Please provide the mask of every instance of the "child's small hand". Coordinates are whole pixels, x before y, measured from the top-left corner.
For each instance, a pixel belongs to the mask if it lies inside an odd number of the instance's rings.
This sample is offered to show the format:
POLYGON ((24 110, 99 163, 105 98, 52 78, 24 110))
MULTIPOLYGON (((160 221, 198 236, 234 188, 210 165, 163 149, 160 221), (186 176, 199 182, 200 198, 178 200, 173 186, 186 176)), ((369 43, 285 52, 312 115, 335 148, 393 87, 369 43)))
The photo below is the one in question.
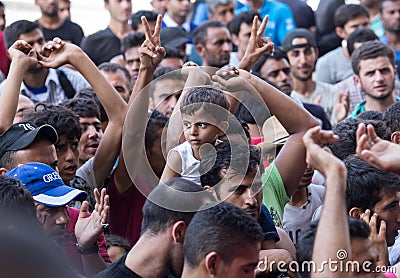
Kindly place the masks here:
POLYGON ((213 86, 222 90, 233 93, 234 92, 238 92, 243 90, 245 81, 240 77, 239 76, 239 71, 236 67, 232 66, 228 66, 220 69, 212 76, 213 86))
MULTIPOLYGON (((190 79, 195 79, 196 81, 195 83, 199 85, 209 85, 211 84, 211 80, 208 74, 201 69, 197 64, 191 61, 187 61, 183 66, 181 70, 181 73, 184 79, 186 80, 190 79)), ((193 80, 191 81, 193 84, 193 80)))

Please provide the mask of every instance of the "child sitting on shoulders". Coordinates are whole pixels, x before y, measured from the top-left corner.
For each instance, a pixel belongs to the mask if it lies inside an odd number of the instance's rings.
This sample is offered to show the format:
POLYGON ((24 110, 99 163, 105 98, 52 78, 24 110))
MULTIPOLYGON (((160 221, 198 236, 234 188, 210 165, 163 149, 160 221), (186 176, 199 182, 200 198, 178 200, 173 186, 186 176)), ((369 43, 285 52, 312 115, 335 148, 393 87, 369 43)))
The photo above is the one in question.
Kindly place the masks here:
POLYGON ((229 102, 225 94, 220 90, 210 87, 193 87, 184 95, 180 106, 183 125, 184 136, 186 141, 171 150, 168 155, 167 160, 167 164, 162 175, 160 182, 164 182, 174 177, 183 177, 196 183, 200 184, 200 165, 201 157, 208 151, 210 146, 214 146, 217 142, 218 137, 223 135, 228 128, 229 102))

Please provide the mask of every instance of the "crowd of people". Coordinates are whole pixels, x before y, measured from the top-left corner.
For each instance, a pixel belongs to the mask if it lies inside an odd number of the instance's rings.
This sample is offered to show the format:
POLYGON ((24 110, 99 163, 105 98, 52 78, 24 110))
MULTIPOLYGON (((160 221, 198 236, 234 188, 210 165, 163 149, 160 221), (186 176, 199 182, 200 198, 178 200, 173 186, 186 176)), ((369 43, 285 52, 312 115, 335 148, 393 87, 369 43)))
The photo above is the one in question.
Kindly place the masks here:
POLYGON ((0 2, 0 194, 0 240, 3 250, 0 261, 0 274, 5 277, 362 277, 400 277, 400 88, 398 67, 400 63, 400 0, 361 0, 359 4, 347 4, 341 0, 323 0, 315 12, 302 0, 196 0, 151 0, 152 9, 132 13, 133 0, 103 0, 110 19, 106 29, 85 36, 81 27, 72 21, 69 0, 34 0, 41 12, 40 18, 20 20, 9 24, 6 20, 6 7, 0 2))

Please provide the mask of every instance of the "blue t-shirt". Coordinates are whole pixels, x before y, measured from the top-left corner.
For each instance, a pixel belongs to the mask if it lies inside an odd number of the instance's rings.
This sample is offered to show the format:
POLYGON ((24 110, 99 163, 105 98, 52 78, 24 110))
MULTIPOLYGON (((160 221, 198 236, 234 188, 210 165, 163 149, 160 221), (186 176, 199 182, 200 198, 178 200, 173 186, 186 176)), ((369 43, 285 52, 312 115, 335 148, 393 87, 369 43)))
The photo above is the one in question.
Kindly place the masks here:
MULTIPOLYGON (((292 12, 286 4, 277 2, 273 2, 265 0, 259 11, 263 19, 267 15, 269 15, 269 19, 265 31, 264 36, 269 37, 276 47, 281 46, 284 39, 287 33, 297 28, 296 26, 292 12)), ((245 5, 241 8, 236 10, 236 14, 246 11, 250 11, 249 5, 245 5)))
POLYGON ((263 204, 261 208, 260 218, 259 216, 258 222, 260 225, 264 234, 264 240, 273 239, 275 240, 275 242, 279 241, 280 239, 273 220, 266 206, 263 204))

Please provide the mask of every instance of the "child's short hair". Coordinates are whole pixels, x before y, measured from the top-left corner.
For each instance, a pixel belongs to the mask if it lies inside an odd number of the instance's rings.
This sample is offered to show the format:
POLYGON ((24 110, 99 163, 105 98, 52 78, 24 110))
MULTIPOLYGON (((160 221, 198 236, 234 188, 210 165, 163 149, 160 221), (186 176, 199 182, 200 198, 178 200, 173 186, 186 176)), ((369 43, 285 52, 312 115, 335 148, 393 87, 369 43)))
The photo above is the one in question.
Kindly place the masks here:
POLYGON ((207 113, 211 114, 218 122, 225 121, 228 119, 229 113, 229 102, 224 92, 215 88, 202 86, 203 87, 196 87, 192 88, 185 94, 180 106, 182 114, 191 115, 198 111, 202 109, 207 113))

